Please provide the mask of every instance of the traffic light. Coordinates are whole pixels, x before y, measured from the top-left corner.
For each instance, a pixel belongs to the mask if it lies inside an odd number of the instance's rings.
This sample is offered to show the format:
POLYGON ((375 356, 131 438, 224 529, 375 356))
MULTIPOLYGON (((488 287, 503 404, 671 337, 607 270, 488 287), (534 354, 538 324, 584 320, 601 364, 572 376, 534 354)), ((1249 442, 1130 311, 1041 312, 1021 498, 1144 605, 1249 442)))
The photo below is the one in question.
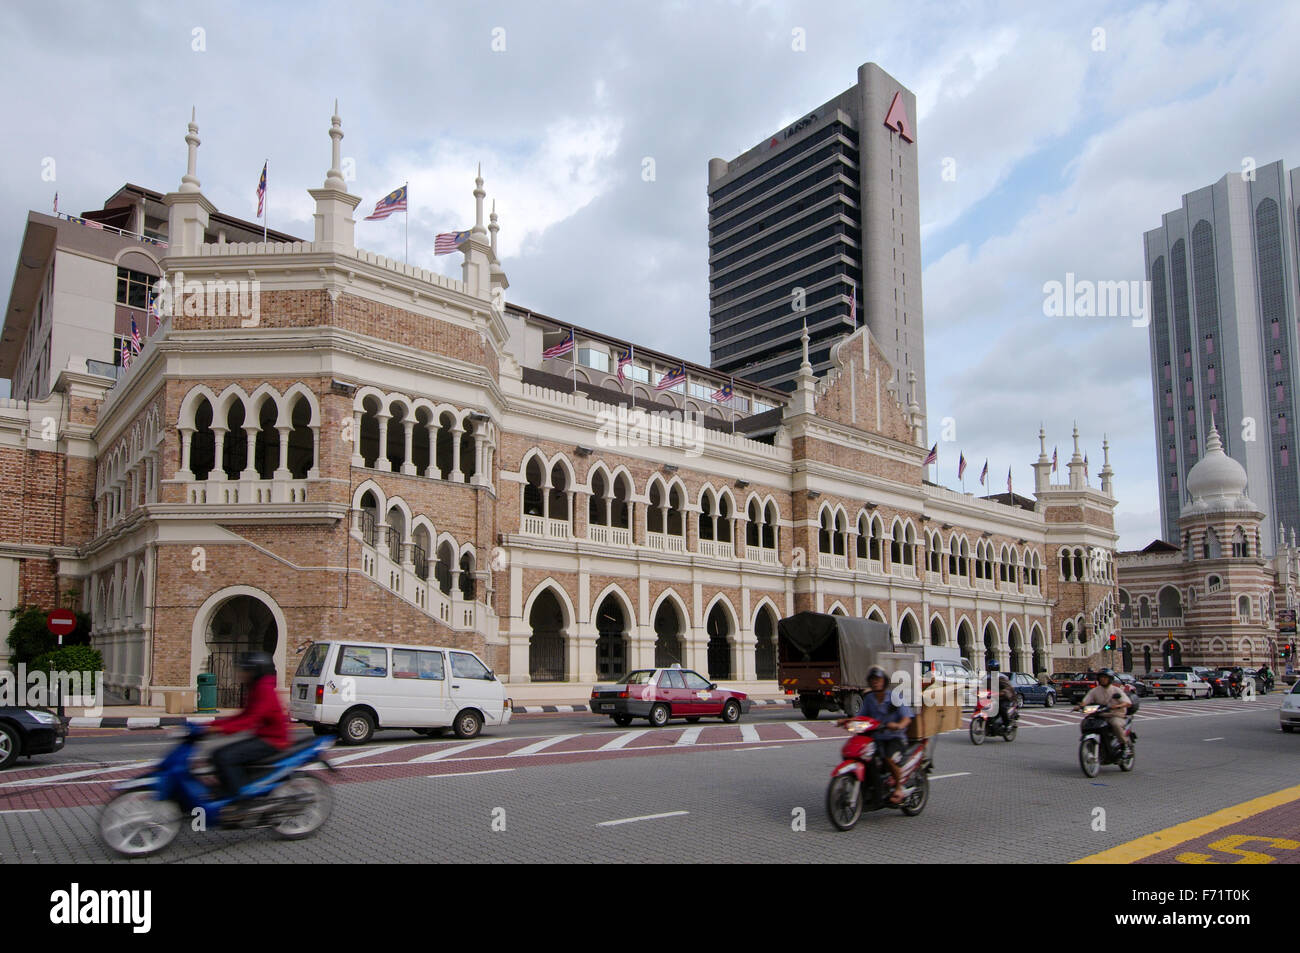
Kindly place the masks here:
POLYGON ((1109 651, 1113 651, 1116 649, 1117 641, 1117 636, 1113 634, 1109 636, 1106 648, 1109 651))

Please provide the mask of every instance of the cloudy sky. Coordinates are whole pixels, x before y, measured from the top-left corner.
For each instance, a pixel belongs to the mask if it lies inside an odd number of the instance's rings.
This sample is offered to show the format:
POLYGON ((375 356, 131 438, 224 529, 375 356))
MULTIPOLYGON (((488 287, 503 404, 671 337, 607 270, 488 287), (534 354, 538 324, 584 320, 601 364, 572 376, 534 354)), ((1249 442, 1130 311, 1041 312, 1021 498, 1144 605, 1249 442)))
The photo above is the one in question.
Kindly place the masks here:
MULTIPOLYGON (((432 257, 435 232, 472 225, 474 167, 479 162, 500 216, 502 250, 513 302, 708 363, 706 168, 710 156, 733 157, 854 83, 858 64, 874 60, 917 93, 930 428, 935 437, 950 416, 957 440, 941 445, 940 481, 953 486, 959 449, 978 467, 987 456, 999 490, 1011 465, 1017 489, 1030 489, 1040 420, 1065 458, 1076 419, 1097 481, 1103 432, 1111 439, 1122 547, 1139 547, 1159 533, 1146 331, 1121 318, 1045 318, 1043 284, 1072 274, 1095 281, 1142 278, 1142 235, 1187 192, 1241 169, 1244 158, 1300 164, 1300 126, 1295 121, 1300 5, 1195 3, 699 2, 686 3, 136 4, 40 3, 8 11, 0 48, 10 134, 0 157, 0 262, 14 261, 27 209, 48 211, 56 188, 64 212, 95 208, 124 181, 169 192, 184 173, 186 120, 196 106, 201 138, 199 173, 204 192, 223 212, 253 218, 257 175, 270 158, 270 227, 311 237, 311 199, 329 164, 328 122, 337 96, 363 210, 405 180, 411 184, 410 260, 453 274, 460 256, 432 257), (645 157, 654 158, 655 180, 641 177, 645 157)), ((401 258, 403 220, 358 224, 359 245, 401 258)))

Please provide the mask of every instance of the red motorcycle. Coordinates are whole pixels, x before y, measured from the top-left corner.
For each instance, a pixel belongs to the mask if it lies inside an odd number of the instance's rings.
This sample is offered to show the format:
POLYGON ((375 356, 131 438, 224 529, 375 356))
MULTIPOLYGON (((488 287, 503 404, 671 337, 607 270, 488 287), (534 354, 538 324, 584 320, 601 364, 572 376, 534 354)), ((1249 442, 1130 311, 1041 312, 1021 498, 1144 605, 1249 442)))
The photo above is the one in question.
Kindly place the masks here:
POLYGON ((993 694, 988 691, 981 691, 977 700, 977 707, 970 720, 969 733, 972 744, 982 745, 988 736, 1002 737, 1008 742, 1014 741, 1018 731, 1019 703, 1009 703, 1002 699, 997 699, 997 705, 1006 706, 1006 718, 1005 723, 995 709, 993 694))
POLYGON ((907 743, 899 757, 904 798, 897 803, 889 801, 894 788, 893 777, 885 764, 882 749, 872 735, 882 727, 879 721, 866 717, 853 717, 836 723, 851 733, 841 752, 843 760, 832 774, 826 798, 828 816, 837 829, 847 831, 854 827, 864 811, 873 811, 885 808, 897 808, 908 816, 918 816, 929 800, 929 775, 933 769, 929 737, 907 743))

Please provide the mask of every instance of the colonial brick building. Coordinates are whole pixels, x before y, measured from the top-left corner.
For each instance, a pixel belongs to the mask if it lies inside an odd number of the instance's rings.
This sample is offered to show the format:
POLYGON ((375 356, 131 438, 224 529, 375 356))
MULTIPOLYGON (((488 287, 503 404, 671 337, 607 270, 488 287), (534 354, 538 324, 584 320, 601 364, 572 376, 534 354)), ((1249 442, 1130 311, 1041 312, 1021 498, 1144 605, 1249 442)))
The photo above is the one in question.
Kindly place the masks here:
POLYGON ((1289 541, 1281 527, 1274 557, 1265 556, 1260 533, 1265 514, 1247 495, 1247 471, 1225 452, 1213 423, 1202 458, 1190 469, 1186 482, 1188 499, 1182 503, 1178 523, 1182 547, 1158 539, 1141 551, 1118 554, 1120 618, 1125 635, 1124 668, 1146 671, 1180 665, 1279 667, 1277 608, 1294 609, 1300 561, 1293 530, 1289 541))
POLYGON ((110 685, 156 704, 165 688, 188 687, 206 669, 230 686, 229 659, 251 645, 270 649, 281 672, 291 671, 310 640, 344 638, 447 644, 473 648, 506 679, 590 682, 634 666, 680 661, 720 679, 747 681, 774 677, 776 619, 804 608, 886 620, 903 642, 959 646, 977 665, 989 657, 1022 671, 1079 669, 1094 662, 1117 625, 1113 475, 1107 461, 1099 489, 1088 484, 1076 436, 1068 483, 1054 485, 1041 431, 1034 496, 975 497, 927 482, 916 395, 898 393, 888 359, 865 326, 834 348, 831 372, 818 379, 806 362, 790 395, 506 304, 495 211, 485 228, 482 179, 475 180, 476 223, 462 244, 463 276, 457 281, 356 248, 353 213, 358 203, 340 175, 341 122, 334 116, 332 165, 318 190, 313 241, 230 242, 212 232, 215 213, 197 181, 197 127, 190 123, 188 169, 177 190, 160 198, 168 213, 166 237, 132 249, 163 282, 160 326, 139 311, 146 346, 116 381, 71 357, 44 398, 0 407, 0 463, 6 476, 0 558, 12 601, 48 603, 70 594, 91 614, 110 685))

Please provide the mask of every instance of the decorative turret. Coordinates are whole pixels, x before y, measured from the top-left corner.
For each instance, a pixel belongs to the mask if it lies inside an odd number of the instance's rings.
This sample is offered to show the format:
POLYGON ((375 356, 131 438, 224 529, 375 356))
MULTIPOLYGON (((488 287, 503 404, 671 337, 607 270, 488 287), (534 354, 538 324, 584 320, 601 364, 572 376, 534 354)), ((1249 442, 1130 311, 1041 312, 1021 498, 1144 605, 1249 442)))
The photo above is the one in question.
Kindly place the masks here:
POLYGON ((916 396, 916 375, 914 370, 909 369, 908 374, 909 392, 908 417, 913 433, 913 441, 918 446, 924 446, 925 436, 925 419, 916 396))
POLYGON ((498 234, 499 230, 498 219, 495 206, 495 200, 493 200, 489 221, 489 225, 491 256, 490 275, 491 287, 495 296, 509 287, 509 282, 500 263, 498 251, 498 234))
POLYGON ((1069 478, 1069 485, 1072 490, 1079 490, 1086 489, 1087 484, 1086 479, 1084 459, 1080 452, 1079 439, 1079 434, 1076 423, 1072 429, 1073 447, 1072 456, 1068 464, 1069 478))
POLYGON ((341 169, 341 142, 343 135, 336 99, 329 134, 331 141, 331 164, 321 188, 308 191, 316 202, 314 238, 315 244, 326 246, 329 250, 348 251, 355 248, 355 222, 352 215, 361 198, 348 193, 341 169))
POLYGON ((1245 469, 1225 453, 1213 419, 1202 457, 1188 472, 1185 485, 1192 501, 1183 511, 1183 516, 1222 512, 1254 512, 1258 509, 1246 494, 1247 476, 1245 469))
POLYGON ((464 256, 462 267, 462 278, 470 293, 485 297, 491 297, 493 284, 491 266, 495 256, 489 242, 488 232, 484 225, 483 202, 485 195, 480 163, 473 192, 475 200, 475 224, 459 247, 464 256))
POLYGON ((1035 477, 1035 493, 1040 494, 1050 489, 1051 483, 1051 463, 1045 452, 1045 430, 1040 422, 1040 429, 1038 434, 1040 442, 1040 454, 1033 466, 1035 477))
POLYGON ((187 144, 187 169, 176 192, 168 193, 162 200, 169 210, 169 257, 195 255, 202 244, 211 216, 217 210, 201 193, 199 180, 197 176, 197 150, 200 143, 196 121, 196 111, 192 106, 192 114, 185 140, 187 144))
POLYGON ((816 377, 811 366, 809 350, 810 341, 805 318, 801 340, 802 344, 802 360, 795 379, 795 386, 789 410, 794 414, 806 413, 811 414, 815 413, 816 390, 816 377))
POLYGON ((1114 473, 1109 460, 1109 447, 1107 438, 1103 435, 1103 450, 1104 460, 1102 470, 1100 471, 1101 485, 1102 492, 1113 498, 1113 479, 1114 473))

